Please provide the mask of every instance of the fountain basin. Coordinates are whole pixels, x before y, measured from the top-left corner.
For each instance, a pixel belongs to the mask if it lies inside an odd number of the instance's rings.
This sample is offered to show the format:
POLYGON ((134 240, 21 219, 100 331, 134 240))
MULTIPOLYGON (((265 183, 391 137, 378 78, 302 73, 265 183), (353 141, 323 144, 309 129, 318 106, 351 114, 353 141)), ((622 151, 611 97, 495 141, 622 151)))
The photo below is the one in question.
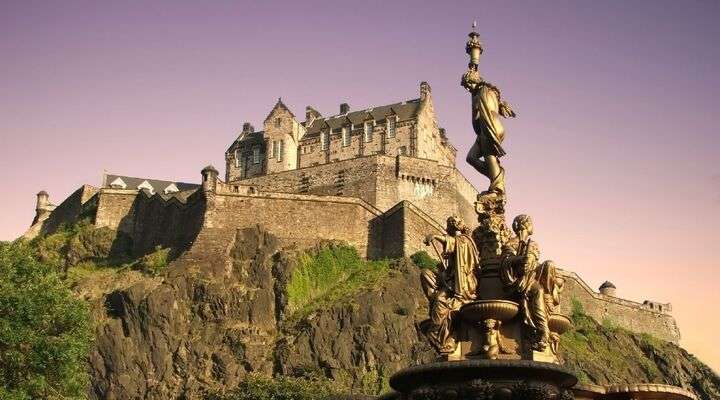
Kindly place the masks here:
POLYGON ((505 300, 477 300, 464 305, 460 308, 459 312, 463 319, 472 323, 478 323, 488 319, 493 319, 501 321, 506 321, 512 319, 518 314, 519 308, 518 303, 505 300))
POLYGON ((559 334, 562 334, 569 330, 573 327, 572 321, 566 316, 559 314, 552 314, 548 321, 548 325, 551 332, 555 332, 559 334))

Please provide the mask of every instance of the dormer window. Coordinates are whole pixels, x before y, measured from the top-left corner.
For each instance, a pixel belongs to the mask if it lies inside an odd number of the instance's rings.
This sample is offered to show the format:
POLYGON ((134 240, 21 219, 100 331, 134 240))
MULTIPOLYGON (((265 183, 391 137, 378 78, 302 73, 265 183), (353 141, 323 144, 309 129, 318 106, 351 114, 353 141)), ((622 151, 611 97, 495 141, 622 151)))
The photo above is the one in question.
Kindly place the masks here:
POLYGON ((138 191, 139 190, 147 190, 151 193, 149 194, 154 194, 154 189, 150 183, 146 180, 137 186, 138 191))
POLYGON ((168 194, 180 192, 177 186, 173 183, 169 184, 164 190, 164 192, 166 195, 168 194))
POLYGON ((116 189, 126 189, 127 186, 125 182, 119 177, 118 177, 110 183, 110 187, 116 189))
POLYGON ((390 139, 396 136, 396 127, 397 117, 395 116, 391 116, 393 117, 388 117, 387 122, 387 135, 390 139))
POLYGON ((342 128, 342 145, 345 147, 350 146, 351 142, 351 140, 350 133, 352 129, 352 125, 350 126, 346 126, 342 128))
POLYGON ((371 142, 373 138, 373 135, 374 121, 366 121, 364 125, 364 141, 367 142, 371 142))

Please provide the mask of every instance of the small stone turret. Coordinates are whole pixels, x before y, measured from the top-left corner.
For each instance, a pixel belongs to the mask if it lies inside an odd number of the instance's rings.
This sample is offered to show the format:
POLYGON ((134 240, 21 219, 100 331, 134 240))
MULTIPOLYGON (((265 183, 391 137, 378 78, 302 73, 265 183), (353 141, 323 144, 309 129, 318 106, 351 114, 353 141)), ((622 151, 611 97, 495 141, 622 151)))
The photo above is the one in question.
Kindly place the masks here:
POLYGON ((39 222, 43 221, 49 217, 50 213, 54 210, 55 206, 50 203, 49 198, 49 194, 43 190, 37 193, 36 206, 36 214, 34 219, 32 223, 33 225, 39 222))
POLYGON ((611 297, 616 297, 616 287, 613 283, 609 281, 605 281, 599 288, 600 293, 604 295, 613 296, 611 297))
POLYGON ((217 187, 218 175, 218 171, 211 165, 204 167, 201 172, 202 176, 202 187, 204 192, 215 192, 217 187))

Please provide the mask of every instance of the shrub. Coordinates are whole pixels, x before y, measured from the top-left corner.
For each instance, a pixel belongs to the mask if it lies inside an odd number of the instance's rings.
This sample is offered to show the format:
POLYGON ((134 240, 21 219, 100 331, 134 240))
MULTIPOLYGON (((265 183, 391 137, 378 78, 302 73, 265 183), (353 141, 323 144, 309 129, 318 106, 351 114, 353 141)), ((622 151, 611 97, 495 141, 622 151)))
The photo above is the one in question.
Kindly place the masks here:
POLYGON ((54 267, 37 261, 34 249, 23 243, 0 243, 0 399, 52 399, 83 398, 88 382, 86 360, 92 337, 90 317, 87 307, 82 301, 74 298, 54 267))
POLYGON ((429 269, 435 271, 438 269, 438 263, 440 262, 434 259, 425 251, 419 251, 410 256, 411 259, 415 265, 422 269, 429 269))
POLYGON ((293 378, 281 376, 274 378, 268 378, 251 375, 241 382, 238 388, 227 394, 214 394, 209 396, 207 400, 318 400, 335 399, 339 394, 333 387, 330 380, 322 378, 293 378))
POLYGON ((335 302, 361 290, 371 288, 387 276, 390 269, 388 261, 364 261, 353 247, 343 245, 331 244, 314 251, 301 253, 298 258, 297 264, 292 272, 286 288, 288 301, 288 309, 291 314, 301 310, 301 314, 306 314, 324 304, 335 302))
POLYGON ((162 248, 158 246, 155 251, 144 256, 140 259, 136 265, 136 268, 151 275, 156 276, 160 274, 164 270, 168 263, 170 250, 169 248, 162 248))

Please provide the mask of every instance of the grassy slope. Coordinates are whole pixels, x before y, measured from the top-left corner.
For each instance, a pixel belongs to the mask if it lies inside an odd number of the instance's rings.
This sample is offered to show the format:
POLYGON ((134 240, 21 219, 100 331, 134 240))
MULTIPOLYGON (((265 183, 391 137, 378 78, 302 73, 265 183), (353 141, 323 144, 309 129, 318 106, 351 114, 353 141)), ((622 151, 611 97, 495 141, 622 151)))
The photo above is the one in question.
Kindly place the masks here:
POLYGON ((675 344, 663 341, 646 334, 638 334, 616 327, 610 320, 600 324, 584 314, 579 302, 574 302, 572 319, 576 330, 565 333, 561 340, 561 350, 565 366, 574 372, 581 382, 601 385, 631 383, 662 383, 680 386, 695 391, 701 399, 720 399, 720 377, 704 364, 675 344))

